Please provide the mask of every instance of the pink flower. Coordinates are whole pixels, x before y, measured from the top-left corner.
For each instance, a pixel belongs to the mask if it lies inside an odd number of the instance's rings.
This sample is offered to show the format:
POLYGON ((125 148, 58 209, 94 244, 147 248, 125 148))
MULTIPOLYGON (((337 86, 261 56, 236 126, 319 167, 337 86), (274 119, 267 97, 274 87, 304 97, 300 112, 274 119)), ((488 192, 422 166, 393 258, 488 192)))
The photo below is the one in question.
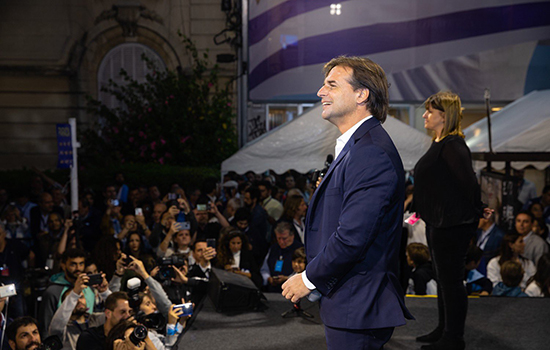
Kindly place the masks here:
POLYGON ((147 146, 146 145, 142 145, 140 148, 141 151, 143 152, 147 150, 147 146))
POLYGON ((148 112, 152 112, 152 108, 150 106, 148 109, 148 112))
POLYGON ((173 99, 174 99, 174 95, 170 95, 170 98, 173 99))
POLYGON ((213 84, 212 83, 208 83, 208 88, 214 87, 213 86, 213 84))
POLYGON ((145 135, 143 131, 139 131, 138 135, 141 137, 145 137, 143 136, 145 135))
POLYGON ((180 141, 182 144, 186 142, 187 140, 191 138, 191 136, 185 136, 187 137, 182 137, 180 140, 180 141))
POLYGON ((161 138, 160 141, 162 144, 163 145, 167 144, 166 143, 166 141, 165 140, 161 138))
POLYGON ((163 165, 164 163, 164 158, 162 157, 158 159, 159 163, 163 165))
POLYGON ((155 152, 154 153, 153 152, 151 156, 154 158, 156 158, 156 156, 157 156, 155 152))
POLYGON ((150 146, 152 150, 154 150, 156 146, 156 142, 154 141, 152 142, 151 142, 150 146))
POLYGON ((129 142, 132 142, 130 143, 134 142, 134 137, 130 137, 129 140, 129 142))
POLYGON ((168 101, 165 101, 165 105, 168 105, 168 101))
POLYGON ((138 119, 141 119, 142 117, 141 113, 140 115, 137 116, 138 119))
POLYGON ((171 153, 167 153, 169 152, 165 153, 165 158, 172 158, 172 157, 171 153))
POLYGON ((228 101, 227 106, 231 107, 231 103, 229 102, 228 101))
POLYGON ((144 157, 145 155, 143 150, 140 154, 140 157, 144 157))
POLYGON ((119 129, 117 127, 113 127, 113 130, 115 134, 118 134, 119 133, 119 129))
POLYGON ((218 138, 218 142, 221 142, 221 138, 218 138))

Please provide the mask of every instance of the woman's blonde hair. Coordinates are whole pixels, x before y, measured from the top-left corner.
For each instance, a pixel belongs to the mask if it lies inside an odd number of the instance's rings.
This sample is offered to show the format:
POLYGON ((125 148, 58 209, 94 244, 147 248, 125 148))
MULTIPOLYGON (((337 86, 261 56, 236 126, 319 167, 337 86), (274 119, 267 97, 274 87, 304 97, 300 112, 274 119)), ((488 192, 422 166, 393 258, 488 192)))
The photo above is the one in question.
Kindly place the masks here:
MULTIPOLYGON (((433 108, 445 113, 444 117, 445 121, 444 127, 440 137, 442 139, 449 135, 458 135, 463 138, 464 138, 461 127, 461 122, 463 117, 460 99, 457 94, 447 91, 443 92, 439 92, 429 97, 424 103, 426 109, 433 108)), ((435 139, 435 134, 432 139, 435 139)))

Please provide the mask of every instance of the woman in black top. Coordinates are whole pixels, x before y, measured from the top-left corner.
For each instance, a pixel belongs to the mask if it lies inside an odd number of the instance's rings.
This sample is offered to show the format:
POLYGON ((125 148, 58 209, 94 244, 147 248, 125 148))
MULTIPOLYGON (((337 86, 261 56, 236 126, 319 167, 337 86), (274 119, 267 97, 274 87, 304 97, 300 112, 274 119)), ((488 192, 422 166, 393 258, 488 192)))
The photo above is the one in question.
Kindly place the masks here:
POLYGON ((424 345, 421 349, 464 349, 465 345, 463 338, 467 307, 467 293, 463 283, 465 268, 465 257, 470 241, 475 234, 479 219, 483 212, 480 197, 480 189, 472 166, 471 155, 461 130, 461 102, 456 94, 449 92, 441 92, 429 97, 425 103, 426 111, 423 116, 426 129, 433 132, 433 143, 427 152, 418 162, 415 168, 414 210, 425 221, 427 238, 436 274, 438 296, 439 325, 432 333, 417 338, 417 341, 434 343, 429 345, 424 345))

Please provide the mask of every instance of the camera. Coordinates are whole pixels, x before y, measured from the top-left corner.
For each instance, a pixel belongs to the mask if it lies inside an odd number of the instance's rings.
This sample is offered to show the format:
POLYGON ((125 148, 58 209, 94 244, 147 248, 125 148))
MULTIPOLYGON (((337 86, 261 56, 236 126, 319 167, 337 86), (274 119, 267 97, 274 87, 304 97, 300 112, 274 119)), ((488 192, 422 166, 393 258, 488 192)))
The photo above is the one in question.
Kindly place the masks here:
POLYGON ((143 325, 149 329, 153 329, 157 331, 163 329, 166 325, 166 319, 162 314, 157 311, 147 315, 142 311, 136 312, 135 318, 137 322, 143 325))
POLYGON ((128 295, 129 301, 129 305, 132 309, 137 310, 139 310, 140 303, 139 292, 143 290, 144 286, 142 288, 141 284, 141 280, 139 278, 135 277, 128 280, 126 286, 126 290, 128 295))
POLYGON ((118 199, 111 199, 110 202, 113 206, 119 206, 120 204, 118 199))
POLYGON ((99 285, 103 282, 103 278, 101 274, 90 274, 88 275, 89 279, 89 281, 85 284, 91 286, 95 285, 99 285))
POLYGON ((161 281, 169 280, 175 277, 175 273, 171 266, 180 267, 185 264, 185 258, 177 255, 173 255, 169 257, 164 257, 159 260, 160 267, 158 276, 161 281))
POLYGON ((148 329, 143 325, 137 325, 132 332, 129 337, 130 341, 137 347, 143 341, 147 338, 148 333, 148 329))
POLYGON ((43 350, 59 350, 63 348, 63 344, 59 336, 57 335, 54 335, 47 337, 38 348, 38 349, 43 350))

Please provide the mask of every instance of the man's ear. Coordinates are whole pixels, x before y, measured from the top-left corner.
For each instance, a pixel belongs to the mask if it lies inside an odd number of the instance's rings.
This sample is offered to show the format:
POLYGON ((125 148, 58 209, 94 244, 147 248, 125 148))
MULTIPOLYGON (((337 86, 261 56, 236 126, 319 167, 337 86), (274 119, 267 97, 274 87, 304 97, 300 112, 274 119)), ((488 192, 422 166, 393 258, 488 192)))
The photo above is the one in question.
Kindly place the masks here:
POLYGON ((361 88, 363 89, 359 89, 359 94, 357 95, 356 102, 359 104, 366 104, 370 93, 369 89, 365 88, 361 88))
POLYGON ((105 318, 106 320, 111 318, 112 314, 112 311, 108 309, 105 309, 105 318))
POLYGON ((14 350, 16 349, 16 343, 14 341, 10 340, 8 340, 8 343, 11 349, 14 350))

